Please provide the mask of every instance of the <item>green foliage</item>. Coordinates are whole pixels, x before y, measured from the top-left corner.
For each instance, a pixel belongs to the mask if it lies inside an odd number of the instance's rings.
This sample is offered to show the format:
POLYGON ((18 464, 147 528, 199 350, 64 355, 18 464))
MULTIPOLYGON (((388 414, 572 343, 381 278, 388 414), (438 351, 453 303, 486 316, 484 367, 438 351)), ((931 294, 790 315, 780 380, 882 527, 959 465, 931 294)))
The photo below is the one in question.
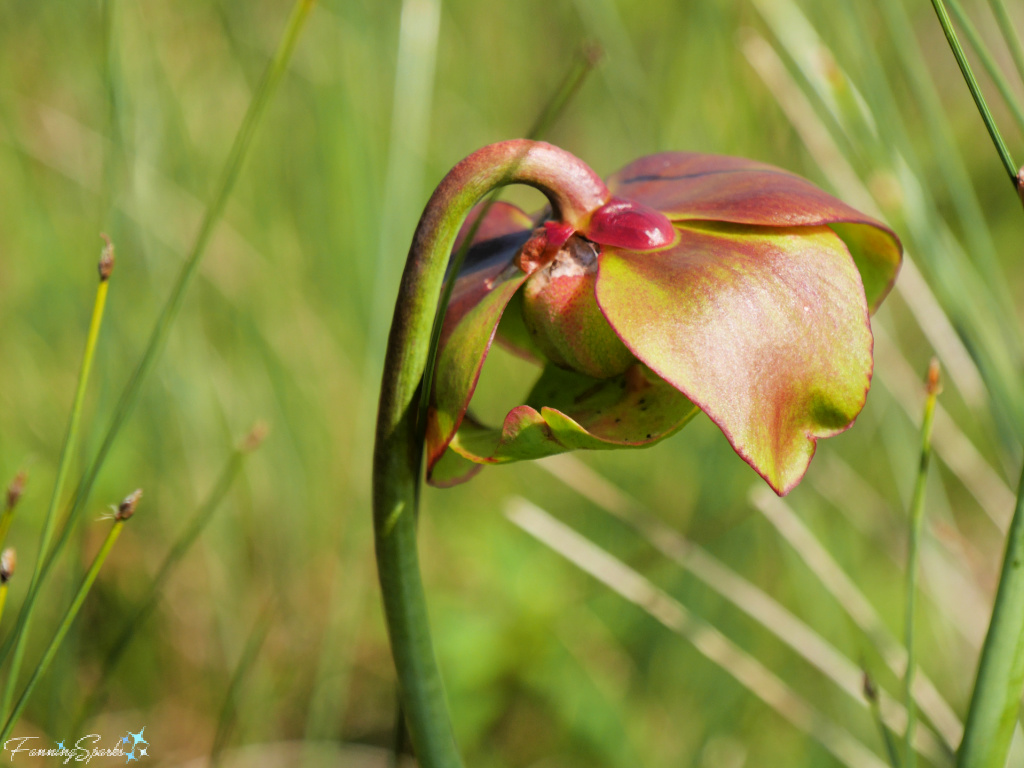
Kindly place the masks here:
MULTIPOLYGON (((238 744, 333 739, 355 765, 357 745, 388 746, 394 717, 393 680, 371 561, 368 457, 384 341, 411 232, 429 192, 453 162, 486 143, 526 134, 588 40, 600 43, 605 58, 546 136, 606 174, 639 155, 678 149, 746 156, 793 170, 868 213, 882 216, 903 238, 911 261, 874 321, 875 383, 855 429, 821 444, 804 483, 786 500, 875 612, 889 639, 902 624, 905 514, 917 464, 923 373, 934 348, 949 376, 936 415, 916 630, 918 671, 963 718, 1013 500, 1006 473, 1016 474, 1024 425, 1021 327, 1020 210, 929 8, 918 3, 654 2, 379 3, 324 0, 315 8, 159 359, 110 455, 40 602, 24 670, 31 670, 106 532, 95 517, 130 486, 146 488, 145 510, 121 536, 65 644, 68 674, 43 675, 22 719, 25 732, 67 736, 123 624, 222 470, 236 440, 260 417, 271 425, 268 440, 247 462, 219 511, 167 581, 151 618, 138 629, 109 685, 109 699, 82 732, 109 733, 145 723, 153 754, 169 762, 209 754, 230 689, 239 690, 220 758, 227 767, 238 744), (265 643, 245 654, 266 605, 272 607, 265 643)), ((857 697, 857 674, 845 690, 767 626, 664 554, 650 529, 609 517, 618 489, 799 618, 853 666, 868 666, 881 691, 900 692, 899 648, 856 612, 747 496, 757 480, 706 418, 700 416, 680 434, 646 451, 586 455, 597 476, 575 484, 571 463, 495 467, 459 489, 424 491, 421 545, 440 658, 469 766, 837 766, 843 763, 692 644, 514 527, 501 514, 509 497, 526 496, 625 563, 782 680, 794 694, 884 760, 876 723, 857 697)), ((87 330, 99 231, 117 243, 118 261, 67 488, 89 463, 195 237, 238 127, 287 20, 287 3, 196 0, 160 4, 6 3, 0 10, 0 372, 0 483, 26 466, 32 477, 7 538, 25 565, 33 563, 87 330)), ((485 412, 503 414, 527 395, 536 369, 496 349, 485 366, 477 396, 485 412)), ((918 764, 941 766, 950 728, 919 700, 919 736, 932 734, 918 764)), ((10 585, 0 643, 17 617, 31 569, 10 585)), ((1022 138, 996 102, 992 109, 1015 156, 1022 138)), ((530 211, 541 204, 532 190, 510 189, 505 196, 530 211)))

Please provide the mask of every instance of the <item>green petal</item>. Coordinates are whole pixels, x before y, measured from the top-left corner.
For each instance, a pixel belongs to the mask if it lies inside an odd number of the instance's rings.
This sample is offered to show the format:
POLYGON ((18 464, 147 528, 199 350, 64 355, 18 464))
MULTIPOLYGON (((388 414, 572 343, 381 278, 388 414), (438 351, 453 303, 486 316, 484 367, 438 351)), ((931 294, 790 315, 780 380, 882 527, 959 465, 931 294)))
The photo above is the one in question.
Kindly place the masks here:
POLYGON ((674 221, 702 220, 777 227, 831 225, 847 245, 863 278, 869 307, 874 310, 892 287, 901 262, 902 247, 894 233, 883 224, 836 199, 801 177, 777 167, 742 158, 694 153, 664 153, 642 158, 628 165, 609 179, 608 186, 615 195, 633 200, 661 211, 674 221))
MULTIPOLYGON (((456 281, 442 327, 427 416, 426 439, 428 474, 432 475, 466 410, 502 314, 509 301, 528 276, 513 264, 517 252, 530 235, 531 221, 515 206, 499 202, 489 209, 475 235, 472 246, 456 281)), ((469 233, 472 222, 482 213, 483 206, 478 206, 471 213, 459 236, 459 242, 469 233)))
POLYGON ((427 412, 426 440, 428 475, 442 455, 464 416, 503 311, 515 292, 528 277, 512 263, 499 270, 495 268, 480 270, 458 279, 442 328, 431 396, 431 406, 427 412))
POLYGON ((528 403, 511 410, 500 429, 487 428, 467 418, 451 443, 451 448, 465 458, 478 463, 501 463, 539 458, 578 449, 608 449, 646 446, 665 438, 685 425, 699 411, 688 399, 643 366, 635 365, 622 375, 611 379, 598 380, 551 366, 547 367, 528 398, 528 403))
POLYGON ((862 283, 851 256, 837 235, 829 227, 769 228, 693 222, 680 228, 680 243, 663 251, 638 253, 610 250, 601 255, 596 291, 598 302, 613 327, 636 357, 690 398, 718 424, 737 451, 780 495, 790 491, 801 478, 814 452, 816 438, 831 436, 848 428, 863 406, 872 372, 872 339, 862 283))

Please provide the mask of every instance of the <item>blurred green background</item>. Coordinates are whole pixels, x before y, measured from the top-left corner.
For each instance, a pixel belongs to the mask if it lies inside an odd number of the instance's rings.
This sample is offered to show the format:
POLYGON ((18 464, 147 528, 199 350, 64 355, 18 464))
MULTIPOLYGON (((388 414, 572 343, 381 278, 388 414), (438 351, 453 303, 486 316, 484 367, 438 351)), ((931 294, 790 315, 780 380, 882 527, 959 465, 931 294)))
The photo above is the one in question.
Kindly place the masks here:
MULTIPOLYGON (((855 430, 822 443, 806 479, 780 510, 706 417, 654 448, 487 469, 465 486, 425 492, 421 547, 437 645, 463 751, 472 766, 692 766, 714 768, 874 765, 885 753, 875 724, 859 693, 861 667, 898 698, 907 505, 917 465, 923 373, 934 352, 947 370, 929 491, 919 635, 921 666, 953 720, 924 716, 929 765, 948 765, 941 743, 955 744, 994 587, 1024 429, 1020 373, 1021 214, 927 2, 598 0, 517 2, 320 0, 309 19, 160 360, 97 483, 35 623, 23 674, 29 672, 107 528, 98 516, 137 486, 146 493, 66 644, 15 732, 56 739, 145 727, 153 762, 202 766, 220 729, 226 765, 381 765, 392 738, 396 695, 373 569, 369 503, 370 452, 383 346, 408 242, 423 204, 448 167, 483 144, 525 134, 588 43, 600 45, 604 58, 547 136, 605 175, 642 154, 675 149, 743 155, 792 169, 895 226, 913 261, 877 317, 875 384, 855 430), (169 548, 209 492, 233 448, 258 420, 270 428, 199 541, 169 580, 154 614, 138 627, 101 708, 81 723, 78 712, 103 675, 103 659, 169 548), (663 590, 662 603, 632 604, 508 520, 525 500, 548 511, 663 590), (717 561, 701 578, 658 552, 650 520, 660 521, 717 561), (728 590, 751 610, 785 608, 807 625, 791 646, 779 639, 779 614, 756 620, 721 595, 728 590), (831 678, 807 661, 824 645, 831 678), (648 534, 608 513, 628 508, 648 534), (813 540, 785 538, 798 518, 813 540)), ((0 4, 0 483, 25 467, 30 482, 10 535, 22 564, 2 626, 8 632, 25 590, 56 468, 91 306, 101 230, 114 238, 118 260, 74 466, 79 472, 94 452, 192 241, 237 128, 290 12, 285 1, 105 2, 0 4)), ((536 372, 504 353, 492 354, 475 405, 492 420, 520 401, 536 372)), ((987 4, 967 7, 1019 99, 1022 91, 987 4)), ((1022 147, 1011 113, 996 98, 995 111, 1012 149, 1022 147)), ((535 192, 514 189, 507 196, 532 210, 543 202, 535 192)))

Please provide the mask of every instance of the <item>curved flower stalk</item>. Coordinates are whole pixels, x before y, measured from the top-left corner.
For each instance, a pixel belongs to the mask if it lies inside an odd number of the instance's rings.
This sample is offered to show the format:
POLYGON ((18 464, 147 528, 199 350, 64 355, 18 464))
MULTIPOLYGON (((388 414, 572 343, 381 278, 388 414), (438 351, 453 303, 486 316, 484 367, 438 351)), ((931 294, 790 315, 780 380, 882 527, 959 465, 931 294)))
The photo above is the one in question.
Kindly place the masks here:
POLYGON ((484 147, 455 166, 435 190, 417 227, 401 284, 386 354, 374 455, 374 525, 378 568, 405 719, 420 763, 427 768, 461 767, 432 645, 416 546, 416 515, 425 442, 428 478, 435 484, 458 482, 476 465, 534 458, 568 450, 643 446, 665 438, 703 409, 722 429, 736 450, 781 494, 794 487, 807 467, 817 439, 846 429, 862 408, 872 372, 869 314, 888 292, 902 259, 899 241, 891 231, 786 171, 745 160, 696 154, 665 154, 641 159, 614 175, 607 184, 575 156, 545 143, 517 140, 484 147), (511 347, 546 364, 525 404, 511 410, 500 429, 489 429, 470 418, 468 406, 487 352, 496 334, 511 347), (551 207, 536 221, 510 205, 498 204, 480 215, 465 267, 451 277, 423 424, 417 422, 432 333, 451 249, 472 230, 462 228, 475 205, 494 188, 513 183, 533 185, 546 195, 551 207))
POLYGON ((647 446, 674 433, 702 409, 723 431, 736 451, 781 495, 799 483, 814 452, 816 440, 846 430, 863 407, 872 372, 872 339, 868 316, 888 293, 902 260, 900 242, 889 229, 784 170, 740 158, 668 152, 638 160, 609 178, 605 202, 585 219, 572 224, 547 211, 538 225, 513 205, 493 205, 480 221, 466 264, 457 277, 442 329, 426 427, 428 480, 438 486, 467 480, 480 465, 534 458, 574 450, 647 446), (468 415, 468 405, 494 335, 509 347, 546 365, 524 405, 511 409, 500 428, 485 428, 468 415))

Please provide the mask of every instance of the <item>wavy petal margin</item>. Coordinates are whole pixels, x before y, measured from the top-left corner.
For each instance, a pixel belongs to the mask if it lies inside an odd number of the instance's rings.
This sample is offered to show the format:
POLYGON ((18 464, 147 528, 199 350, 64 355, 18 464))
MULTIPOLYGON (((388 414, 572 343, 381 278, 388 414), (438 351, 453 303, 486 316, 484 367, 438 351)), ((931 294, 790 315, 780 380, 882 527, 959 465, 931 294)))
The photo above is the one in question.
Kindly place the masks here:
POLYGON ((698 413, 699 409, 675 388, 641 365, 637 364, 620 376, 602 381, 548 365, 527 399, 527 404, 512 409, 499 429, 485 427, 467 415, 450 445, 449 451, 436 465, 434 474, 427 479, 433 485, 452 485, 470 478, 475 465, 535 459, 579 449, 610 449, 651 445, 678 431, 698 413))
POLYGON ((658 252, 605 251, 600 260, 596 291, 598 303, 614 329, 638 359, 696 403, 721 428, 737 452, 782 496, 800 481, 813 454, 817 438, 834 435, 849 427, 864 405, 872 370, 872 338, 861 278, 842 240, 829 227, 767 228, 692 221, 680 227, 680 243, 658 252))
POLYGON ((801 177, 777 167, 738 157, 676 152, 648 156, 633 162, 609 178, 608 186, 615 196, 629 199, 663 212, 673 221, 702 220, 775 227, 813 226, 828 225, 840 236, 849 249, 862 276, 869 308, 873 312, 891 289, 902 261, 902 247, 896 235, 882 223, 855 210, 801 177))

